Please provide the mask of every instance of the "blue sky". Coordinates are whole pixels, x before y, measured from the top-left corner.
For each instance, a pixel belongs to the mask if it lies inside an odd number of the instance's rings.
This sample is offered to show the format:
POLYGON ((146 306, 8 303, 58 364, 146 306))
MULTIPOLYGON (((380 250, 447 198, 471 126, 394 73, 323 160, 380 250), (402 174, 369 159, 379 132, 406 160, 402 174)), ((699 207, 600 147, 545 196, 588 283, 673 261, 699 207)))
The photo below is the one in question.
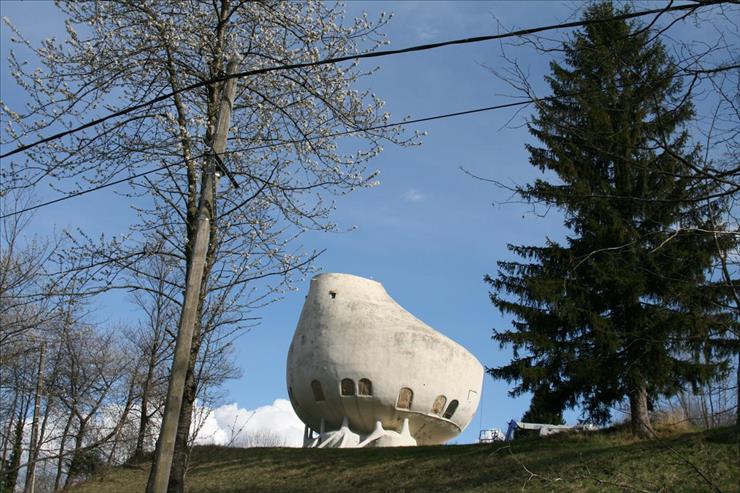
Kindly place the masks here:
MULTIPOLYGON (((369 167, 380 171, 381 186, 338 198, 334 220, 342 227, 358 226, 353 232, 337 234, 310 234, 301 241, 306 249, 327 249, 315 264, 320 271, 350 273, 379 280, 399 303, 416 316, 468 348, 486 367, 505 363, 511 354, 491 340, 492 327, 505 328, 508 323, 489 302, 483 275, 496 273, 496 261, 510 258, 506 244, 542 244, 547 236, 557 240, 564 236, 560 215, 552 210, 543 218, 519 204, 503 204, 511 194, 465 175, 459 167, 502 181, 523 183, 539 175, 529 164, 524 144, 532 141, 524 128, 506 127, 515 110, 504 110, 416 125, 412 128, 429 132, 419 148, 387 148, 369 167)), ((364 66, 380 65, 382 69, 366 84, 385 100, 395 119, 407 115, 416 118, 509 102, 513 91, 492 75, 486 67, 503 67, 499 43, 482 43, 373 60, 364 66)), ((581 4, 553 2, 349 2, 350 17, 367 10, 371 18, 382 10, 396 13, 386 30, 393 48, 447 39, 496 33, 498 22, 510 29, 557 23, 569 18, 581 4)), ((249 410, 286 397, 285 366, 287 351, 308 285, 308 279, 280 302, 261 310, 262 324, 238 339, 236 355, 244 377, 228 382, 226 400, 249 410)), ((108 190, 40 210, 33 220, 33 231, 42 235, 67 228, 112 234, 124 232, 134 217, 124 199, 108 190)), ((519 419, 528 406, 528 397, 508 398, 509 384, 486 377, 478 415, 457 442, 476 441, 479 428, 504 427, 509 418, 519 419)), ((49 2, 1 2, 1 10, 27 37, 36 42, 52 34, 63 35, 63 23, 49 2)), ((542 77, 546 72, 548 59, 530 49, 510 47, 506 49, 530 72, 533 85, 545 95, 542 77)), ((127 322, 132 308, 122 295, 101 299, 95 315, 102 320, 127 322)), ((2 101, 11 106, 22 99, 7 71, 10 30, 2 26, 2 101)), ((695 36, 691 25, 678 25, 673 32, 678 36, 695 36)), ((56 195, 42 187, 36 196, 40 201, 56 195)), ((577 413, 568 413, 567 420, 574 423, 577 413)), ((513 121, 522 124, 525 113, 513 121)), ((557 39, 565 33, 549 33, 557 39)))

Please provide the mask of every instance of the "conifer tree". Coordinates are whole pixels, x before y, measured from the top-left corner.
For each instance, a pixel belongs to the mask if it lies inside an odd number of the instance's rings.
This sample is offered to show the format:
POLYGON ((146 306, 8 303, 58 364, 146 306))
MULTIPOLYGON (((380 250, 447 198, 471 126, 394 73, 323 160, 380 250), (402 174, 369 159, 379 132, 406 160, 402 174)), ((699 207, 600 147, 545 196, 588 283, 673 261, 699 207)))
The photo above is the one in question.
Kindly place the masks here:
POLYGON ((539 423, 545 423, 557 425, 564 425, 563 410, 559 402, 557 394, 553 394, 547 386, 534 389, 530 405, 527 411, 522 415, 522 422, 539 423))
MULTIPOLYGON (((546 79, 555 97, 541 101, 528 129, 542 146, 528 146, 531 163, 548 176, 517 189, 524 199, 562 209, 569 234, 562 244, 548 240, 544 246, 508 246, 521 260, 498 262, 497 277, 486 276, 494 305, 514 318, 513 327, 493 333, 500 346, 512 346, 514 355, 510 364, 488 370, 493 377, 517 383, 511 393, 536 392, 538 413, 556 415, 564 409, 580 406, 591 421, 603 423, 610 419, 610 407, 627 399, 630 403, 632 432, 639 437, 653 436, 648 410, 654 399, 703 382, 727 370, 727 355, 714 350, 710 340, 732 327, 733 315, 718 308, 725 293, 707 277, 718 251, 712 236, 701 232, 710 229, 711 211, 718 205, 707 199, 712 188, 696 172, 700 148, 691 145, 686 125, 694 115, 693 105, 662 42, 649 30, 634 22, 614 21, 589 25, 563 44, 564 62, 551 62, 551 75, 546 79), (712 356, 707 363, 694 356, 708 353, 712 356)), ((585 19, 609 18, 621 13, 609 2, 588 6, 585 19)), ((733 235, 723 235, 725 243, 733 241, 733 235)))

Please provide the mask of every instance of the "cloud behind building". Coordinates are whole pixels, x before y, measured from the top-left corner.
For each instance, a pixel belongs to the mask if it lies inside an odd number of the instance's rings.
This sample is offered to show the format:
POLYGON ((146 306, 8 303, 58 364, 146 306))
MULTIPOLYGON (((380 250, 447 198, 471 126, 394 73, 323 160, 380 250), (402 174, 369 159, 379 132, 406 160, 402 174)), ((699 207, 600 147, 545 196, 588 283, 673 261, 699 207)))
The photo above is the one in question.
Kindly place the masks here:
POLYGON ((199 445, 209 444, 240 447, 261 446, 275 446, 298 447, 302 446, 302 441, 304 426, 293 410, 289 401, 285 399, 276 399, 272 404, 259 407, 253 410, 241 408, 235 403, 223 405, 208 412, 201 426, 195 443, 199 445))

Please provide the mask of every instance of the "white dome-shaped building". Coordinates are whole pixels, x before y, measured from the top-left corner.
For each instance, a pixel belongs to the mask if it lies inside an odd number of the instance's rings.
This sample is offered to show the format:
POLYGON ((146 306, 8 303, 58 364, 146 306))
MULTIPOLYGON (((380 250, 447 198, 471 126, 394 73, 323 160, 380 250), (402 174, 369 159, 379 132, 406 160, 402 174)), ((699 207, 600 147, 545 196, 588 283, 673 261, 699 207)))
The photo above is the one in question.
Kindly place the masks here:
POLYGON ((441 444, 458 435, 470 422, 478 406, 483 378, 483 368, 476 358, 463 347, 425 324, 398 305, 378 282, 351 275, 328 273, 313 278, 288 354, 287 381, 290 399, 296 413, 307 426, 303 445, 311 447, 349 447, 441 444))

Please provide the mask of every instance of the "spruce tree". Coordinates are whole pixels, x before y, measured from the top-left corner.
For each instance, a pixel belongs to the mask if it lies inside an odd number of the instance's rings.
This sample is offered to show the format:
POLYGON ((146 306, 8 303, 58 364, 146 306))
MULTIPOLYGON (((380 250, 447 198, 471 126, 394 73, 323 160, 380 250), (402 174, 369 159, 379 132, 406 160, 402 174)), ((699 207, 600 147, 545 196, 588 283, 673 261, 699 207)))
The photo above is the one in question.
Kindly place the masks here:
MULTIPOLYGON (((675 65, 654 33, 637 23, 618 20, 588 25, 563 44, 563 62, 551 62, 551 75, 546 79, 554 97, 541 101, 528 129, 542 146, 529 145, 530 163, 549 176, 518 188, 524 199, 562 209, 569 234, 562 244, 549 240, 542 246, 508 246, 521 260, 498 262, 498 276, 485 278, 493 289, 490 296, 497 308, 513 317, 513 327, 493 332, 501 347, 511 345, 514 355, 510 364, 488 370, 493 377, 517 383, 511 393, 535 392, 538 415, 557 415, 564 409, 579 406, 590 420, 601 424, 611 419, 610 407, 627 399, 630 405, 632 433, 643 438, 654 435, 648 413, 652 400, 707 381, 728 368, 725 356, 712 351, 712 335, 725 332, 733 322, 732 314, 718 310, 723 293, 707 277, 718 250, 713 237, 700 231, 711 230, 712 200, 705 200, 712 188, 695 173, 701 149, 691 145, 686 125, 695 114, 675 65), (696 354, 714 354, 708 363, 697 358, 696 354)), ((588 6, 584 19, 607 19, 621 13, 609 2, 588 6)))
POLYGON ((557 425, 564 425, 565 421, 563 417, 563 409, 558 398, 557 394, 551 392, 547 385, 534 389, 529 409, 522 415, 522 422, 539 423, 545 423, 557 425))

